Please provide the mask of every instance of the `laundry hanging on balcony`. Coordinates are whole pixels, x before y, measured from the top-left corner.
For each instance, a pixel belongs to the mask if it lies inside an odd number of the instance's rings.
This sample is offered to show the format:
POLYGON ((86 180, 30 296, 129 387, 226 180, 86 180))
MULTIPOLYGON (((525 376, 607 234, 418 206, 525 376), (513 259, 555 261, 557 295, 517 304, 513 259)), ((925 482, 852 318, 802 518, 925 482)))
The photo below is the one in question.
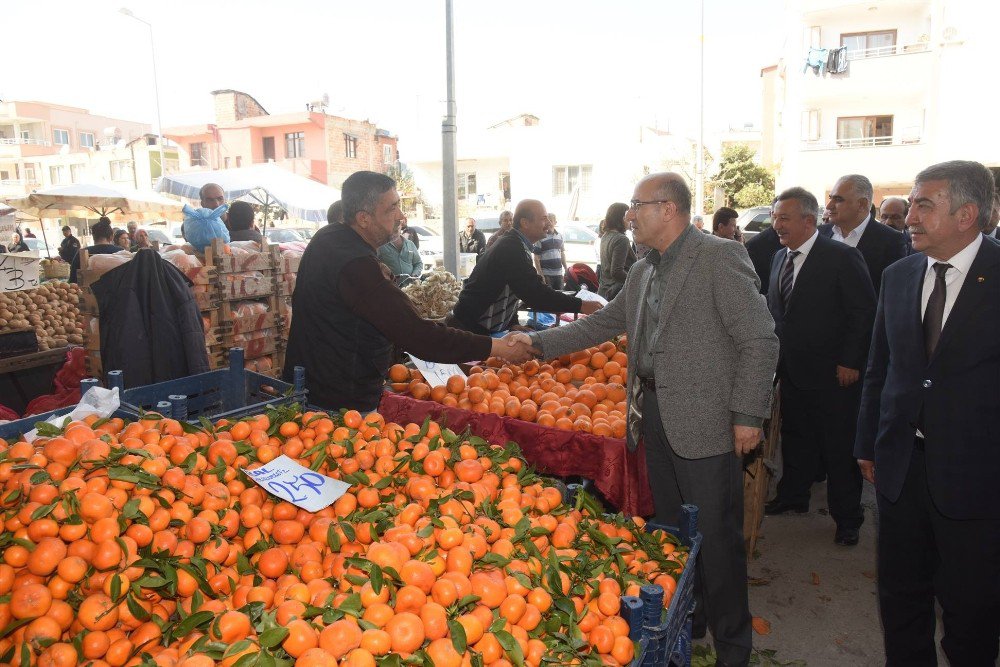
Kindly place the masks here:
POLYGON ((847 46, 843 46, 835 49, 830 49, 827 61, 827 69, 830 74, 838 74, 846 72, 848 67, 847 46))
POLYGON ((808 53, 803 71, 804 74, 809 68, 813 69, 815 74, 819 75, 823 75, 826 69, 830 50, 823 48, 810 48, 808 53))

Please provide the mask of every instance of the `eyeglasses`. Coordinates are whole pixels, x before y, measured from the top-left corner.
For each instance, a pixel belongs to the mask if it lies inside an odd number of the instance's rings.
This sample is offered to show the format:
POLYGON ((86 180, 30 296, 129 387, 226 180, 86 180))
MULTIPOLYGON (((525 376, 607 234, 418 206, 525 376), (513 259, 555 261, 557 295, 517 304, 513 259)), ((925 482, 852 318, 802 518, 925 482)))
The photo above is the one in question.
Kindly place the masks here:
POLYGON ((641 206, 645 205, 660 204, 670 203, 670 200, 661 200, 645 201, 631 200, 629 210, 634 211, 638 210, 641 206))

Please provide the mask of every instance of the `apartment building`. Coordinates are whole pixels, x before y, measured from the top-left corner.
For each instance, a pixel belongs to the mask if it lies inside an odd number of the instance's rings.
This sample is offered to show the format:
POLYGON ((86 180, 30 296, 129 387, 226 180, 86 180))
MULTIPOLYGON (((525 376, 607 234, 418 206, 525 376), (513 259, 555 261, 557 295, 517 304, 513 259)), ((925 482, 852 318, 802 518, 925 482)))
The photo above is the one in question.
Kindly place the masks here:
MULTIPOLYGON (((0 197, 20 197, 36 189, 75 183, 108 183, 138 189, 149 189, 153 181, 161 175, 160 147, 148 124, 96 115, 84 109, 51 103, 31 101, 0 101, 0 197)), ((177 167, 177 152, 171 147, 164 147, 163 163, 168 171, 177 167)))
POLYGON ((824 198, 840 174, 865 173, 874 183, 876 205, 884 196, 909 194, 915 174, 925 166, 949 159, 975 159, 992 168, 1000 167, 1000 143, 994 129, 998 98, 986 74, 993 59, 993 37, 1000 20, 1000 5, 969 0, 896 0, 849 3, 826 0, 798 0, 787 4, 787 40, 780 62, 761 70, 763 98, 763 128, 762 163, 775 171, 778 190, 798 184, 824 198))
POLYGON ((271 162, 292 172, 338 188, 349 175, 360 169, 385 173, 398 162, 397 138, 369 121, 345 118, 325 113, 326 99, 310 103, 301 111, 270 115, 258 101, 246 93, 228 89, 213 91, 215 115, 214 123, 189 126, 166 128, 163 134, 180 146, 182 169, 227 169, 271 162))
POLYGON ((907 195, 919 170, 933 163, 955 159, 977 160, 993 168, 1000 166, 1000 142, 993 137, 997 98, 990 85, 978 83, 993 57, 993 34, 1000 18, 1000 5, 963 0, 900 0, 848 3, 825 0, 802 0, 788 4, 787 44, 780 62, 761 71, 764 119, 762 157, 764 165, 775 170, 778 189, 801 184, 822 199, 841 174, 865 173, 875 186, 875 205, 886 195, 907 195))

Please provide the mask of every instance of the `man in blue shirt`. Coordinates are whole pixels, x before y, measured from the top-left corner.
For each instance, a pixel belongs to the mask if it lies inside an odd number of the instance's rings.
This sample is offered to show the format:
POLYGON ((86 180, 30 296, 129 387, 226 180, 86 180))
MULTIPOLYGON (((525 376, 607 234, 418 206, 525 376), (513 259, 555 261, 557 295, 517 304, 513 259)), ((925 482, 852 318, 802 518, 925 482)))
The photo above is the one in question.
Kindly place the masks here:
POLYGON ((545 237, 536 244, 534 250, 536 267, 547 283, 554 291, 563 289, 564 276, 567 268, 563 237, 556 231, 556 214, 548 213, 545 225, 545 237))

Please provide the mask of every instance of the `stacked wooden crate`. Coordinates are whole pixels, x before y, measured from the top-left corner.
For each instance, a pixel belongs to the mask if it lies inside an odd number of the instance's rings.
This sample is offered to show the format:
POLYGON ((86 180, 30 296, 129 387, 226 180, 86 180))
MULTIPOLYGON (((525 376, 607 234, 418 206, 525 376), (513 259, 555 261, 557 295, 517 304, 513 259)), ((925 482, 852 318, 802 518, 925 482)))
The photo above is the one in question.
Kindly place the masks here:
POLYGON ((302 254, 282 253, 277 254, 277 275, 279 299, 279 303, 286 327, 290 327, 292 314, 292 299, 302 254))
POLYGON ((206 249, 206 264, 214 268, 218 307, 214 313, 211 330, 219 341, 218 346, 210 351, 210 359, 214 368, 226 367, 229 348, 243 347, 246 368, 262 373, 277 376, 281 372, 287 335, 287 325, 283 314, 281 285, 279 279, 281 257, 277 247, 265 245, 260 252, 229 252, 219 239, 206 249))

